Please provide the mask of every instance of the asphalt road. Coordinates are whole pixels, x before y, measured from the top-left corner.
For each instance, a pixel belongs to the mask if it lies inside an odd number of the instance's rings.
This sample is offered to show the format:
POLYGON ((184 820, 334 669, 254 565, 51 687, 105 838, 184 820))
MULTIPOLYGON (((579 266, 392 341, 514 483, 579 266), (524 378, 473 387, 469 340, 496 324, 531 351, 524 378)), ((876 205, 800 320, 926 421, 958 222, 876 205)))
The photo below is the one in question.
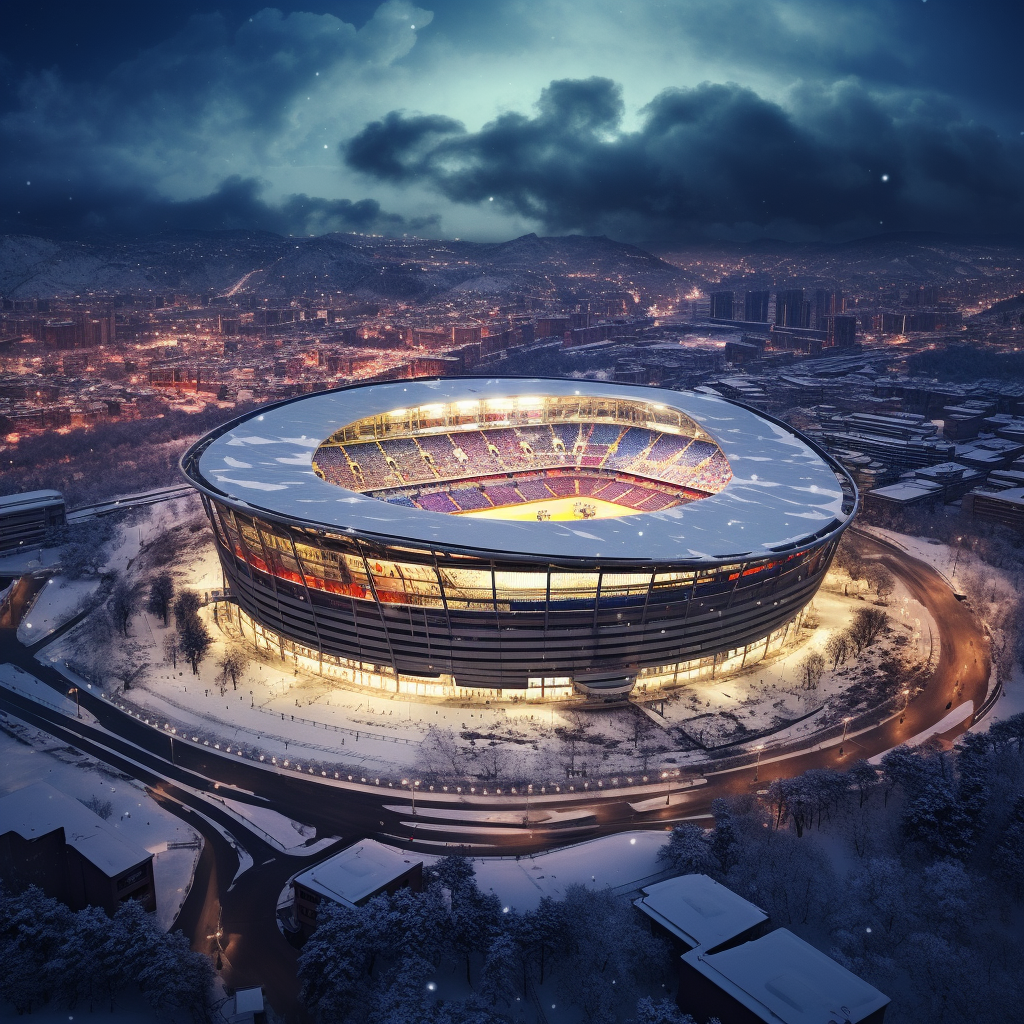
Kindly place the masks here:
MULTIPOLYGON (((217 805, 174 784, 212 794, 216 785, 230 790, 232 798, 260 803, 316 827, 318 835, 343 837, 346 843, 369 835, 431 854, 456 849, 482 854, 519 854, 632 828, 664 828, 682 818, 707 814, 714 798, 762 787, 774 777, 792 776, 814 767, 839 767, 886 750, 931 728, 965 700, 972 700, 976 711, 985 699, 991 665, 984 628, 934 569, 898 548, 859 532, 855 538, 863 557, 881 561, 931 613, 938 630, 940 647, 936 666, 925 688, 911 699, 902 722, 897 716, 846 741, 841 756, 837 742, 820 748, 772 750, 772 758, 755 767, 753 754, 737 767, 705 773, 706 784, 684 788, 694 780, 683 778, 672 787, 670 803, 665 784, 623 791, 579 792, 531 799, 529 824, 520 819, 527 811, 524 798, 417 794, 414 816, 407 791, 349 785, 274 769, 171 737, 132 718, 87 690, 81 693, 82 703, 104 727, 98 730, 0 690, 0 707, 145 781, 176 811, 207 837, 207 851, 178 922, 198 950, 215 951, 218 919, 223 933, 224 973, 227 984, 263 984, 278 1012, 296 1013, 295 952, 279 933, 274 920, 276 898, 289 876, 310 862, 278 852, 255 833, 217 810, 217 805), (209 824, 195 820, 197 809, 224 828, 252 855, 255 864, 231 886, 238 859, 228 842, 209 824), (553 809, 585 815, 585 820, 556 828, 536 818, 553 809), (481 818, 505 811, 500 821, 481 818)), ((0 662, 13 662, 63 693, 69 684, 57 671, 34 660, 35 651, 18 644, 13 630, 0 630, 0 662)), ((944 737, 950 739, 973 722, 970 716, 944 737)))

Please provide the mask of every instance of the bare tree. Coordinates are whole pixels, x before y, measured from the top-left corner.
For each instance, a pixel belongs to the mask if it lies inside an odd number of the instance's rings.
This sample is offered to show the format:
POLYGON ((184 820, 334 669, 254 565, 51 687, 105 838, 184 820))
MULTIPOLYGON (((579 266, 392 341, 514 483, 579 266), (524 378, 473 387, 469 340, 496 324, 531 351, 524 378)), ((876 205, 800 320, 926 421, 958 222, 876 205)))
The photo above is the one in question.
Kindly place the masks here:
POLYGON ((869 582, 875 589, 880 599, 884 600, 892 593, 895 588, 895 579, 890 571, 878 563, 870 566, 867 576, 869 582))
POLYGON ((138 609, 138 597, 133 587, 122 577, 117 582, 112 593, 110 603, 111 611, 114 621, 124 637, 128 637, 128 629, 132 618, 138 609))
POLYGON ((155 577, 151 584, 147 608, 149 612, 162 618, 164 627, 168 627, 172 601, 174 594, 174 585, 172 576, 166 572, 162 572, 155 577))
POLYGON ((239 651, 228 651, 219 663, 225 683, 230 676, 233 685, 233 689, 237 690, 238 677, 244 672, 249 663, 249 658, 243 653, 239 651))
POLYGON ((859 655, 866 648, 871 646, 888 626, 888 615, 884 610, 877 608, 863 608, 857 614, 853 623, 848 630, 847 634, 855 646, 859 655))
POLYGON ((144 674, 149 667, 148 662, 143 659, 142 647, 135 643, 130 641, 121 643, 118 653, 114 658, 109 670, 111 675, 120 681, 125 691, 129 690, 144 674))
POLYGON ((190 662, 193 674, 198 675, 198 668, 201 661, 205 658, 212 641, 207 628, 197 615, 194 614, 184 620, 179 626, 180 647, 183 654, 190 662))
POLYGON ((165 659, 172 663, 172 667, 176 669, 178 656, 181 652, 179 639, 176 634, 171 633, 164 637, 163 648, 165 659))
POLYGON ((174 601, 173 608, 176 623, 179 633, 182 629, 183 624, 186 620, 197 616, 202 603, 198 594, 193 591, 182 591, 174 601))
POLYGON ((833 671, 848 658, 851 648, 850 640, 845 632, 834 632, 830 637, 825 646, 825 652, 832 664, 833 671))
POLYGON ((820 652, 813 651, 804 658, 800 665, 801 678, 805 689, 815 689, 826 667, 826 662, 820 652))
POLYGON ((420 764, 425 772, 442 777, 462 778, 466 773, 468 750, 459 744, 458 739, 452 730, 442 729, 432 725, 428 729, 426 734, 420 744, 419 753, 420 764))

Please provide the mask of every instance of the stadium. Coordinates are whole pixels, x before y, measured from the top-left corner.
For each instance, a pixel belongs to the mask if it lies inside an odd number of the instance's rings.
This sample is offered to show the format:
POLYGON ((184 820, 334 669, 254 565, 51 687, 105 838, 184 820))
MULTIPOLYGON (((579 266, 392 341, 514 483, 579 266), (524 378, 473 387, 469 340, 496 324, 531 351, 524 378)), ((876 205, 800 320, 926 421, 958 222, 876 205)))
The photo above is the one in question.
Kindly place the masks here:
POLYGON ((243 636, 314 670, 356 683, 426 696, 484 695, 500 699, 561 697, 580 692, 608 698, 640 686, 648 691, 754 663, 787 643, 828 568, 841 535, 855 514, 858 494, 848 474, 817 446, 780 421, 712 394, 567 379, 452 378, 366 384, 308 395, 246 414, 203 437, 183 455, 182 470, 201 495, 243 636))

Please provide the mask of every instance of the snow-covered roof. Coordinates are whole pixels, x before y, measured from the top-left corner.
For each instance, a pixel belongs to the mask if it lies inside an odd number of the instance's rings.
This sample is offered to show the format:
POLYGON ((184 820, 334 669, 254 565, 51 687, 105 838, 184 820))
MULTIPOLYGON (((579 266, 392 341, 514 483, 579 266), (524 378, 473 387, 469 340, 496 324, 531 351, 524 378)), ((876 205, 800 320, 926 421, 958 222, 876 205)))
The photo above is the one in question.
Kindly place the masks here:
POLYGON ((296 876, 295 883, 325 898, 344 905, 355 905, 421 864, 421 860, 383 845, 368 838, 348 848, 296 876))
POLYGON ((683 954, 683 960, 766 1022, 789 1024, 822 1024, 832 1019, 856 1024, 890 1002, 888 997, 823 953, 786 929, 778 929, 760 938, 721 952, 707 954, 698 949, 683 954))
POLYGON ((21 510, 37 507, 42 507, 64 502, 60 491, 44 489, 0 496, 0 514, 11 512, 16 509, 21 510))
POLYGON ((97 815, 75 799, 68 797, 47 783, 35 783, 0 798, 0 835, 13 831, 26 840, 38 839, 60 827, 64 828, 65 842, 109 877, 113 878, 150 859, 152 855, 120 835, 97 815))
MULTIPOLYGON (((712 394, 567 379, 529 378, 442 378, 358 386, 307 396, 247 415, 220 434, 197 442, 198 467, 189 478, 210 491, 272 515, 364 535, 464 551, 468 549, 555 559, 562 557, 678 561, 760 556, 801 543, 846 521, 842 489, 835 468, 792 429, 712 394), (534 396, 567 398, 575 395, 658 404, 688 415, 716 441, 731 466, 733 477, 719 494, 656 512, 580 522, 534 522, 458 517, 390 503, 320 480, 312 470, 312 457, 318 446, 340 428, 362 419, 439 403, 534 396)), ((182 461, 187 468, 192 465, 192 451, 182 461)))
POLYGON ((762 910, 704 874, 688 874, 654 884, 643 889, 645 895, 634 902, 638 908, 692 948, 712 949, 767 921, 769 916, 762 910))

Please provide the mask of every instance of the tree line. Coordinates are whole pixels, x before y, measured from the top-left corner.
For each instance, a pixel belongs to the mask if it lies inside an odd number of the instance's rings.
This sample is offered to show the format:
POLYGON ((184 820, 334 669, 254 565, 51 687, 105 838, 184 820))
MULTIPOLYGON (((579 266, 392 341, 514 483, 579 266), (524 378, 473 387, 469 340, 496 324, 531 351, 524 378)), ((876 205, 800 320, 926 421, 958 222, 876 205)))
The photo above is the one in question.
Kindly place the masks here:
POLYGON ((192 951, 182 933, 164 934, 136 900, 125 901, 111 919, 101 908, 91 907, 75 912, 32 885, 19 893, 0 888, 0 997, 9 1002, 20 1016, 51 1004, 69 1010, 98 1010, 106 1006, 113 1013, 120 996, 132 990, 141 991, 157 1015, 177 1010, 188 1015, 197 1024, 210 1020, 213 970, 208 957, 192 951))
POLYGON ((966 733, 953 749, 896 747, 877 766, 858 760, 848 770, 816 769, 796 777, 772 780, 761 795, 714 802, 715 827, 707 831, 689 823, 674 828, 664 852, 665 860, 679 872, 704 872, 768 911, 774 924, 792 928, 894 999, 886 1014, 887 1024, 994 1024, 1014 1018, 1024 993, 1024 965, 1017 954, 1022 939, 1021 904, 1024 899, 1024 713, 993 723, 987 733, 966 733))

